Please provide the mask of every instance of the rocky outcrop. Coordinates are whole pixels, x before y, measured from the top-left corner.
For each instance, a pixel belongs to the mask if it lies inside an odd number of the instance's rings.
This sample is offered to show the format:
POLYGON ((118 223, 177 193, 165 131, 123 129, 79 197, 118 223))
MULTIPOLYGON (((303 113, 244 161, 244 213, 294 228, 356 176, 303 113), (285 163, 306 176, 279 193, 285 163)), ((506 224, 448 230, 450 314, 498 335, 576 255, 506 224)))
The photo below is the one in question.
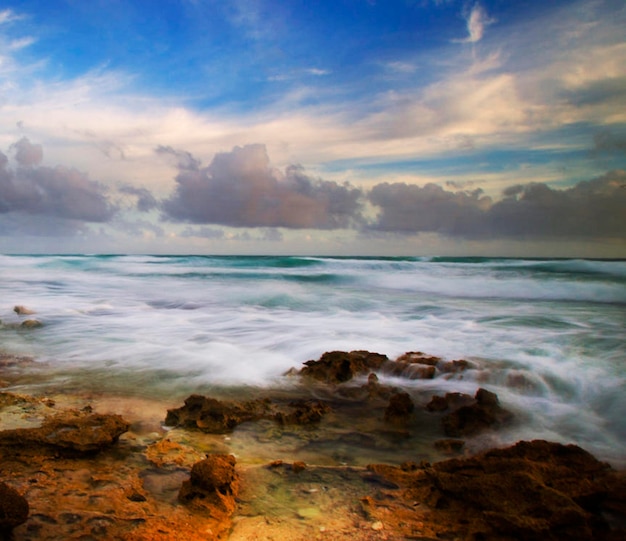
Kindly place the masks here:
POLYGON ((172 426, 197 429, 207 433, 222 434, 232 432, 240 423, 258 421, 262 419, 272 420, 282 425, 307 425, 319 423, 325 414, 330 411, 330 406, 324 402, 317 400, 293 400, 285 405, 274 404, 270 399, 235 402, 223 401, 199 395, 192 395, 186 399, 182 407, 168 410, 165 422, 166 426, 172 426))
POLYGON ((206 512, 209 516, 223 520, 231 515, 236 507, 236 498, 239 488, 239 478, 235 470, 236 458, 231 455, 214 454, 193 465, 189 479, 183 483, 178 495, 179 501, 197 510, 206 512))
POLYGON ((427 410, 433 412, 444 412, 452 410, 441 418, 445 434, 451 437, 465 437, 475 435, 487 429, 498 428, 510 422, 513 418, 513 414, 501 406, 496 394, 481 388, 480 387, 473 398, 469 395, 461 393, 447 393, 444 397, 434 396, 426 406, 427 410))
POLYGON ((364 351, 354 351, 350 352, 338 351, 324 353, 319 360, 309 360, 304 363, 305 367, 300 371, 300 375, 326 383, 333 384, 339 384, 350 380, 359 375, 367 375, 380 369, 383 364, 389 361, 386 355, 364 351))
POLYGON ((2 538, 15 528, 27 520, 29 512, 29 506, 27 500, 14 489, 3 482, 0 482, 0 538, 2 538))
POLYGON ((37 448, 41 447, 61 451, 79 453, 95 453, 115 443, 121 435, 128 430, 129 425, 120 415, 85 414, 81 412, 69 411, 45 420, 39 428, 22 428, 0 431, 0 446, 37 448))
POLYGON ((362 501, 365 512, 403 533, 408 538, 455 538, 459 539, 553 541, 567 539, 582 541, 624 539, 626 528, 615 518, 626 514, 626 479, 579 447, 539 441, 521 442, 509 448, 492 450, 470 458, 448 460, 431 465, 408 465, 403 468, 387 466, 368 466, 371 471, 400 487, 385 493, 382 499, 366 498, 362 501))
POLYGON ((182 407, 168 410, 165 422, 166 426, 177 426, 198 429, 208 433, 214 433, 218 434, 230 432, 238 425, 244 422, 260 420, 270 411, 270 402, 266 400, 259 400, 239 402, 228 402, 198 395, 191 395, 185 401, 182 407))

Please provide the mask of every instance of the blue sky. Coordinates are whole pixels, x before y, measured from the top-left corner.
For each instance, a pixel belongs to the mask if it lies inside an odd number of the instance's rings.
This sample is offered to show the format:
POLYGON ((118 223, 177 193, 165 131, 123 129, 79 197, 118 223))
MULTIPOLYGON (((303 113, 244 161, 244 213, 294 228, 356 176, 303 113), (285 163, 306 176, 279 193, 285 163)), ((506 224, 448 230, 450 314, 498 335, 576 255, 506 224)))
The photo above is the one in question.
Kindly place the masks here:
POLYGON ((0 242, 0 252, 301 253, 346 254, 452 254, 626 257, 626 4, 611 0, 526 1, 400 0, 269 1, 165 0, 141 1, 22 0, 0 2, 0 242))

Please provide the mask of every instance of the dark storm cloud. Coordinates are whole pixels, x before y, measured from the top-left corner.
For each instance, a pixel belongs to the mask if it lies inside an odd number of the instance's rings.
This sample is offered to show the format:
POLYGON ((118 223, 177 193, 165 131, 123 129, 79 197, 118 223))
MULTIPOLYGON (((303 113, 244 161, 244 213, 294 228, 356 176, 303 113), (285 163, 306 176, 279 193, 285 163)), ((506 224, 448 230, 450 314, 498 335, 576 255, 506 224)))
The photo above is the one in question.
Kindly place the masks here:
POLYGON ((369 194, 370 202, 381 210, 373 229, 400 232, 436 232, 449 235, 457 235, 469 231, 477 232, 484 228, 483 218, 485 213, 492 203, 491 198, 484 196, 480 188, 470 192, 456 192, 448 191, 436 184, 428 184, 423 187, 401 183, 383 183, 374 187, 369 194))
POLYGON ((0 213, 21 212, 33 215, 38 215, 90 222, 105 222, 111 219, 117 209, 107 201, 104 186, 91 180, 85 174, 74 169, 61 166, 51 167, 39 166, 43 156, 43 151, 40 145, 32 145, 27 138, 23 138, 11 147, 15 152, 16 168, 10 168, 7 156, 0 152, 0 213))
POLYGON ((620 170, 610 172, 593 180, 581 182, 568 189, 554 189, 542 183, 535 183, 513 186, 504 190, 502 199, 495 203, 478 189, 472 192, 449 192, 436 185, 430 184, 423 187, 403 184, 381 184, 373 188, 368 198, 380 211, 377 220, 370 226, 373 230, 411 233, 434 232, 450 236, 473 238, 481 237, 506 238, 626 238, 626 172, 620 170))
POLYGON ((349 227, 361 221, 361 190, 346 183, 342 184, 309 177, 300 166, 290 166, 283 173, 271 168, 265 146, 257 144, 234 148, 231 152, 217 154, 209 166, 203 168, 189 153, 177 151, 168 147, 158 147, 157 153, 176 158, 179 172, 176 178, 177 185, 173 194, 163 202, 162 208, 166 216, 173 220, 199 224, 218 224, 236 227, 275 227, 331 229, 349 227))

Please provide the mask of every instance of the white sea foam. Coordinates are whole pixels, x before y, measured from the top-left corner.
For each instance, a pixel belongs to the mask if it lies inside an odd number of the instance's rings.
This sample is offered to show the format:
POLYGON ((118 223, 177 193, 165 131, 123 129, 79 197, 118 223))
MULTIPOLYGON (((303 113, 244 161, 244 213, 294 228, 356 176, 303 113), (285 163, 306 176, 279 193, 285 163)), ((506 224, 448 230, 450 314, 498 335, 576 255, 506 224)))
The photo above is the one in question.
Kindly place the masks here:
POLYGON ((492 260, 279 258, 0 256, 0 316, 3 350, 36 356, 79 386, 83 377, 91 384, 145 393, 182 393, 213 385, 275 385, 285 371, 332 349, 367 349, 394 357, 406 351, 419 350, 448 359, 467 358, 480 368, 457 379, 410 383, 432 392, 461 391, 472 393, 481 385, 497 392, 502 401, 526 416, 526 422, 510 437, 550 435, 562 441, 578 441, 612 459, 626 443, 626 401, 623 397, 626 308, 626 264, 620 262, 492 260), (18 303, 33 309, 46 326, 34 332, 23 332, 14 325, 24 319, 11 311, 18 303))

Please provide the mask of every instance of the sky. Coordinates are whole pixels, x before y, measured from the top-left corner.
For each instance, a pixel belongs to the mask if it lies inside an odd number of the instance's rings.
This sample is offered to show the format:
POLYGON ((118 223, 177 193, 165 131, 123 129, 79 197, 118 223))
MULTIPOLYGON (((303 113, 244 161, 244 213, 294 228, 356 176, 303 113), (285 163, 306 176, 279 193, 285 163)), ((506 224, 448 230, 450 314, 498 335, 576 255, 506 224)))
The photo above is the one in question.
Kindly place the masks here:
POLYGON ((626 4, 621 0, 281 0, 0 0, 0 253, 297 254, 342 255, 455 255, 626 258, 626 4))

